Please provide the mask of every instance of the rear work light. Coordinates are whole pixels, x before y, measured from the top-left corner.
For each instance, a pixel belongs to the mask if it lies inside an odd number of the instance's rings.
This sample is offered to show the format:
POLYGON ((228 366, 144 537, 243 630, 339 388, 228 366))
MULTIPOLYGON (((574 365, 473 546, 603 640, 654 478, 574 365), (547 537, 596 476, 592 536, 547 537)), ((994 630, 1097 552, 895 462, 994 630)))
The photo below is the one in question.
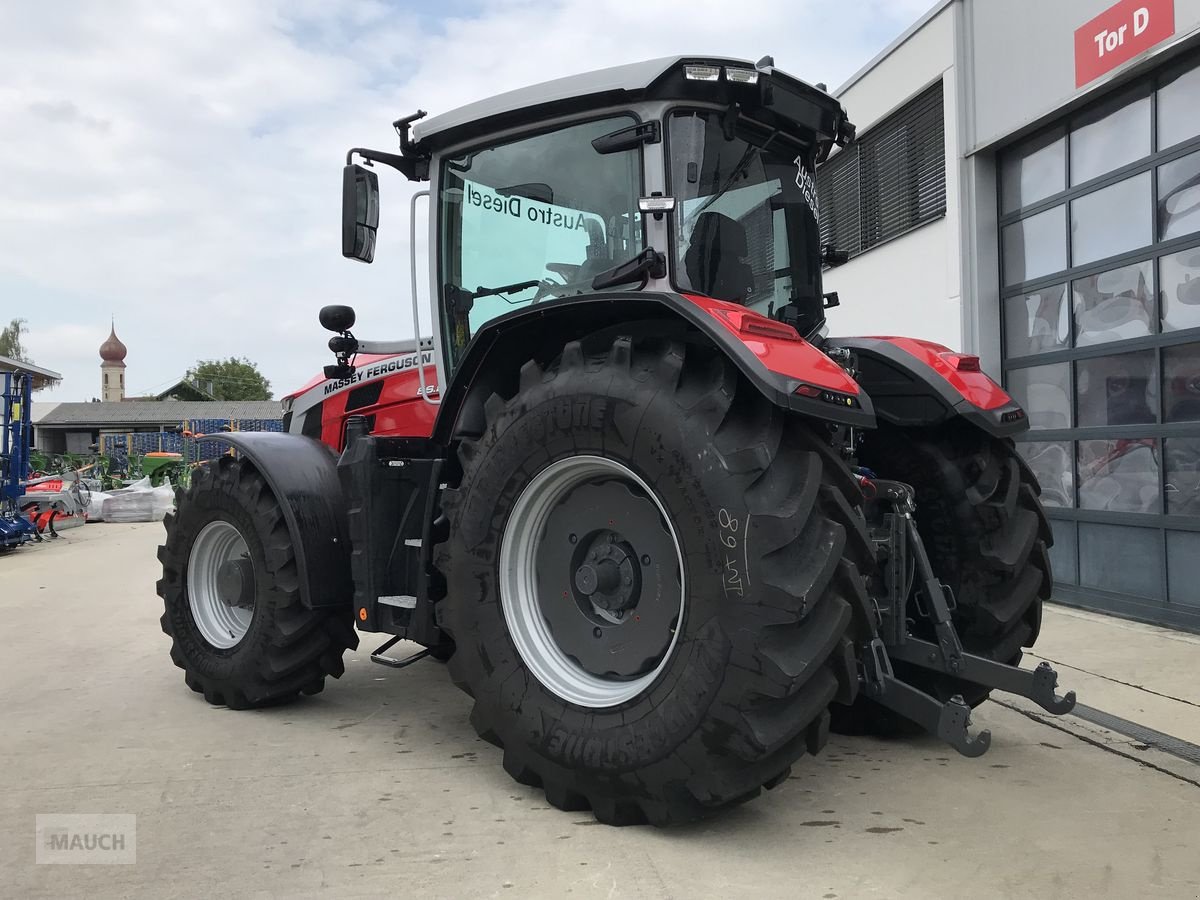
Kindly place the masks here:
POLYGON ((758 80, 758 71, 751 69, 732 67, 727 67, 724 69, 727 80, 732 83, 749 84, 756 84, 758 80))
POLYGON ((662 196, 651 196, 638 198, 638 207, 640 212, 645 213, 656 213, 669 212, 675 209, 676 202, 674 197, 662 196))
POLYGON ((706 81, 715 81, 719 80, 720 74, 720 70, 717 66, 701 65, 686 65, 684 69, 685 78, 689 80, 706 81))
POLYGON ((793 392, 798 395, 812 399, 817 399, 830 404, 846 408, 858 408, 860 404, 854 396, 820 387, 802 383, 793 392))

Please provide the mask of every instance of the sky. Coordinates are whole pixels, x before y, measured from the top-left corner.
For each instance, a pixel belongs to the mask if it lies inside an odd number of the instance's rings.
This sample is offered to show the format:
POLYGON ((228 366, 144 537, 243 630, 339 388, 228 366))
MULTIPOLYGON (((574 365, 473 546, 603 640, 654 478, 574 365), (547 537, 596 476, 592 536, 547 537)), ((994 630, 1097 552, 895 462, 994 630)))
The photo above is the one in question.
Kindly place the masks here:
POLYGON ((153 393, 177 381, 197 360, 238 356, 256 361, 279 397, 300 386, 331 359, 316 312, 328 303, 349 303, 357 310, 359 338, 381 340, 412 336, 408 270, 408 199, 415 188, 391 170, 381 169, 382 216, 375 264, 367 266, 340 257, 340 172, 349 146, 396 149, 392 120, 420 108, 436 114, 495 93, 586 70, 678 53, 758 58, 771 53, 778 67, 813 83, 841 84, 927 10, 933 0, 768 0, 736 5, 723 0, 418 0, 188 0, 71 1, 0 4, 0 321, 27 319, 25 346, 34 362, 64 375, 59 387, 38 393, 38 401, 88 400, 100 394, 99 348, 113 322, 128 350, 126 384, 131 395, 153 393))

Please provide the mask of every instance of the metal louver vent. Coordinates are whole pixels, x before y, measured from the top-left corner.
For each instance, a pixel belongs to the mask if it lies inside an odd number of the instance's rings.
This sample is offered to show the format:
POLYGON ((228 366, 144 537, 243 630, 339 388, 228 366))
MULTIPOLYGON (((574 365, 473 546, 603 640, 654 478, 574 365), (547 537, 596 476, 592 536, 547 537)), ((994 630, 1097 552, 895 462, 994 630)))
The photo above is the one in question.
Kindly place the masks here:
POLYGON ((821 204, 820 232, 822 244, 831 244, 838 249, 848 251, 852 257, 928 221, 946 214, 943 90, 941 80, 865 132, 856 142, 818 168, 816 176, 821 204))

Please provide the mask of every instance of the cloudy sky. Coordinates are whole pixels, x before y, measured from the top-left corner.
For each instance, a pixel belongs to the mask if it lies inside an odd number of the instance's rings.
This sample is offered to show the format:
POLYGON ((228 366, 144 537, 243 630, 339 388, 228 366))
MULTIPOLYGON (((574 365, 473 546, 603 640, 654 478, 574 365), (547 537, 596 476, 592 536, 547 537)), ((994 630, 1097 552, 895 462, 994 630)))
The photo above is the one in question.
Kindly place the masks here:
POLYGON ((762 0, 734 5, 724 0, 354 0, 65 0, 0 4, 0 319, 28 319, 26 345, 34 361, 64 374, 60 388, 40 393, 38 400, 85 400, 99 394, 98 346, 107 335, 111 316, 128 350, 129 393, 151 393, 174 382, 195 360, 237 355, 257 361, 281 397, 330 361, 315 314, 324 303, 343 302, 357 307, 360 337, 383 339, 408 336, 407 185, 399 175, 382 170, 383 217, 376 263, 367 267, 340 258, 340 177, 346 148, 355 145, 395 148, 390 121, 419 107, 435 114, 489 94, 592 68, 676 53, 716 53, 755 59, 770 52, 780 67, 810 81, 838 85, 921 15, 933 0, 762 0))

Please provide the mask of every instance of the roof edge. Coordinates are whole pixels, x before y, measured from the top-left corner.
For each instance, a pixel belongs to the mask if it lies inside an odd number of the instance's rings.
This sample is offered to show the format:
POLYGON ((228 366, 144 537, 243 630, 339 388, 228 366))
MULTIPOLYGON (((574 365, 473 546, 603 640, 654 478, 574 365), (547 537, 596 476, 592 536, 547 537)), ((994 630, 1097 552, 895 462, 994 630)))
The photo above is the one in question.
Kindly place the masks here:
POLYGON ((46 379, 60 381, 63 377, 60 373, 27 362, 4 356, 0 356, 0 371, 17 371, 37 375, 46 379))

